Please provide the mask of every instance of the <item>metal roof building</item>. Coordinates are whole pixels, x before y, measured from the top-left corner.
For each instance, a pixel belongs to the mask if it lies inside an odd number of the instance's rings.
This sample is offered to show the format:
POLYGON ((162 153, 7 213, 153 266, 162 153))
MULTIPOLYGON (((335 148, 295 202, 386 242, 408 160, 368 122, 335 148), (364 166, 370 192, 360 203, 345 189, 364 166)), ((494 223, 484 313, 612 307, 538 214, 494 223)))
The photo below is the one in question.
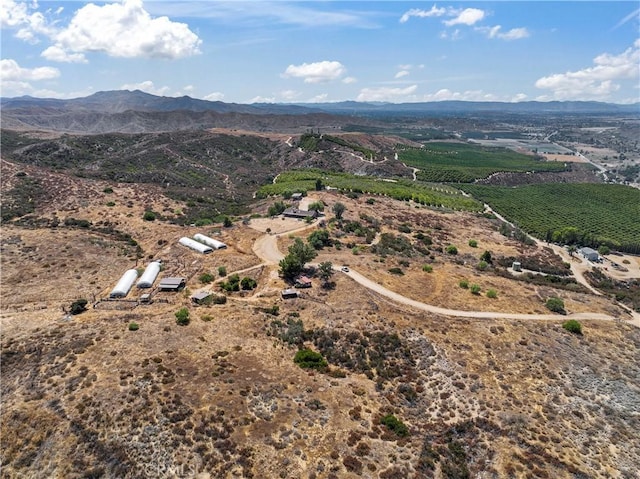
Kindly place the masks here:
POLYGON ((214 250, 211 247, 187 237, 182 237, 179 241, 179 243, 201 253, 206 254, 210 253, 214 250))
POLYGON ((110 294, 110 298, 122 298, 126 297, 134 283, 138 277, 138 272, 134 269, 130 269, 125 272, 116 285, 110 294))
POLYGON ((222 242, 209 237, 199 233, 196 233, 193 238, 197 241, 211 247, 215 249, 221 249, 228 248, 226 244, 222 242))
POLYGON ((161 280, 159 285, 159 289, 163 291, 177 291, 182 288, 186 286, 186 279, 181 277, 166 277, 161 280))
POLYGON ((151 288, 159 273, 161 268, 161 264, 155 260, 149 264, 140 278, 137 283, 137 288, 151 288))

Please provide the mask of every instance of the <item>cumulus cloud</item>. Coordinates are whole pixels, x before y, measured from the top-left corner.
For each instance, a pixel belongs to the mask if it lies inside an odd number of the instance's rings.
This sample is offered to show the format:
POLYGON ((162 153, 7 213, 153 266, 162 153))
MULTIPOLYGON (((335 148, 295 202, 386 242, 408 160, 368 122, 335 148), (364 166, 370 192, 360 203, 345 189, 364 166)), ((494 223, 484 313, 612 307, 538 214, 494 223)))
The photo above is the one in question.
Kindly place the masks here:
POLYGON ((0 79, 3 81, 26 81, 24 82, 46 80, 56 78, 60 76, 60 72, 57 68, 49 67, 23 68, 13 59, 2 59, 0 62, 0 79))
POLYGON ((411 73, 407 70, 400 70, 395 74, 394 78, 399 79, 406 76, 410 74, 411 73))
POLYGON ((275 98, 273 97, 267 97, 257 96, 246 102, 250 104, 255 103, 275 103, 275 98))
POLYGON ((540 89, 549 90, 552 98, 557 100, 580 99, 606 99, 614 92, 620 89, 619 81, 629 80, 640 81, 640 72, 638 66, 640 62, 640 38, 634 42, 632 47, 617 55, 606 53, 596 56, 593 61, 594 66, 571 72, 553 74, 539 79, 535 82, 535 86, 540 89))
POLYGON ((184 23, 173 22, 167 17, 152 18, 144 8, 141 0, 123 0, 119 2, 98 6, 90 3, 77 10, 68 26, 54 36, 55 46, 61 50, 74 53, 93 52, 102 52, 110 56, 127 58, 142 57, 173 59, 198 54, 201 41, 184 23))
POLYGON ((338 61, 320 61, 322 62, 308 63, 304 63, 301 65, 289 65, 282 75, 285 78, 303 78, 305 83, 323 83, 338 79, 346 72, 346 68, 338 61))
POLYGON ((73 63, 87 63, 87 60, 84 54, 80 53, 71 53, 66 51, 58 46, 50 46, 44 50, 41 54, 41 56, 51 61, 73 63))
POLYGON ((31 43, 37 43, 39 34, 50 35, 54 30, 46 19, 43 14, 35 10, 38 6, 36 1, 31 3, 23 2, 18 2, 14 0, 3 0, 0 4, 0 26, 3 28, 10 28, 17 29, 16 37, 31 43))
POLYGON ((492 39, 515 40, 529 37, 530 35, 529 31, 525 27, 518 28, 514 28, 506 32, 502 32, 501 29, 502 29, 501 25, 497 25, 492 27, 476 27, 476 30, 481 32, 485 34, 488 38, 492 39))
POLYGON ((391 102, 401 100, 405 100, 407 96, 414 94, 417 88, 417 85, 412 85, 405 88, 382 87, 376 88, 363 88, 357 98, 357 101, 387 101, 391 102))
POLYGON ((301 93, 295 90, 285 90, 280 92, 280 97, 285 101, 292 101, 298 98, 299 98, 301 93))
POLYGON ((402 15, 400 19, 400 23, 404 23, 408 21, 412 17, 424 18, 429 17, 438 17, 446 14, 448 9, 442 8, 438 8, 434 4, 430 10, 415 9, 417 8, 409 10, 402 15))
POLYGON ((345 77, 342 81, 342 83, 346 84, 350 84, 355 83, 357 82, 357 78, 350 76, 349 77, 345 77))
POLYGON ((326 102, 328 98, 328 94, 326 93, 321 93, 323 94, 319 94, 309 99, 309 103, 321 103, 326 102))
POLYGON ((423 101, 445 101, 449 100, 466 101, 496 101, 500 99, 494 94, 484 92, 481 90, 469 90, 462 92, 456 92, 445 88, 446 89, 441 89, 434 93, 425 95, 424 94, 423 101))
POLYGON ((485 16, 485 12, 482 10, 474 8, 466 8, 458 13, 455 17, 449 20, 442 21, 445 25, 450 26, 461 24, 470 26, 482 20, 485 16))
POLYGON ((219 92, 213 92, 203 97, 205 98, 202 99, 209 101, 221 101, 223 100, 225 96, 223 93, 219 92))
POLYGON ((138 83, 123 84, 119 89, 126 90, 138 90, 155 95, 162 96, 166 95, 170 90, 169 86, 157 87, 155 86, 153 81, 149 80, 138 83))

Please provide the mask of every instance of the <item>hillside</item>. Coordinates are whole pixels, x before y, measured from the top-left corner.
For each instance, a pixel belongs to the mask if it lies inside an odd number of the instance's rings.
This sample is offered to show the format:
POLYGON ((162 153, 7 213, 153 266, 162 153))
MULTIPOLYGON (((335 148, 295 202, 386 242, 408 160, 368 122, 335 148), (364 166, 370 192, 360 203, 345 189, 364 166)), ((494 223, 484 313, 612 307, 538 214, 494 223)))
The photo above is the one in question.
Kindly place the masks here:
MULTIPOLYGON (((26 217, 2 223, 2 428, 0 437, 3 477, 226 477, 405 478, 468 477, 631 478, 640 467, 637 412, 640 407, 640 329, 628 324, 629 313, 609 297, 595 295, 567 274, 563 261, 546 248, 501 235, 499 219, 477 213, 444 211, 379 196, 321 191, 304 201, 324 201, 327 227, 334 245, 319 250, 317 260, 344 266, 409 299, 469 312, 467 319, 425 312, 394 301, 354 281, 349 273, 335 272, 327 289, 310 270, 313 285, 294 300, 283 300, 279 292, 288 285, 277 275, 277 265, 255 253, 256 239, 268 238, 285 254, 295 235, 305 239, 318 225, 296 232, 304 223, 265 216, 275 197, 257 201, 228 228, 217 222, 202 227, 180 226, 167 220, 187 203, 167 196, 165 189, 150 183, 122 183, 109 178, 69 176, 67 169, 99 164, 66 151, 67 167, 42 163, 56 157, 24 147, 29 163, 3 162, 3 197, 29 178, 32 192, 41 191, 26 217), (151 259, 162 259, 166 274, 187 277, 187 289, 179 293, 157 292, 151 305, 103 300, 125 269, 145 266, 151 259), (222 294, 217 284, 203 284, 199 278, 204 272, 224 281, 236 271, 257 281, 256 290, 226 294, 226 304, 195 306, 189 296, 205 289, 222 294), (616 321, 582 320, 582 336, 563 330, 563 314, 552 320, 533 319, 551 314, 544 302, 553 295, 563 299, 566 313, 612 318, 616 321), (204 256, 176 244, 178 239, 200 231, 227 242, 229 248, 204 256), (297 350, 304 346, 319 352, 329 361, 327 370, 302 369, 293 362, 297 350), (501 260, 513 257, 547 275, 514 276, 501 260), (473 311, 534 315, 524 320, 473 319, 473 311), (65 313, 77 298, 88 298, 89 310, 76 316, 65 313), (192 322, 177 326, 175 313, 185 306, 192 322), (332 208, 338 201, 346 207, 343 221, 333 220, 332 208), (145 211, 167 212, 167 219, 143 220, 145 211), (493 262, 480 269, 479 257, 490 250, 493 262), (477 295, 459 285, 465 280, 482 288, 477 295), (367 243, 368 230, 376 238, 367 243)), ((246 148, 269 148, 276 139, 246 140, 246 148)), ((168 143, 148 141, 147 148, 158 151, 168 143)), ((283 138, 279 147, 295 154, 283 138)))

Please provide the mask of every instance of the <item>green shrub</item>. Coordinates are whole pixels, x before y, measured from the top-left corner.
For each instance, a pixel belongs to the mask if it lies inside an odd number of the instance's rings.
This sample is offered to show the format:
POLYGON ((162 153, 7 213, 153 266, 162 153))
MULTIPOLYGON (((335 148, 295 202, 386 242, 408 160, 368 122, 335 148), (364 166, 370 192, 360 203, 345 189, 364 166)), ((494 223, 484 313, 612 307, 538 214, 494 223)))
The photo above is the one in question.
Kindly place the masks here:
POLYGON ((488 263, 485 261, 480 261, 476 266, 478 270, 483 271, 488 267, 488 263))
POLYGON ((227 270, 225 266, 222 266, 218 267, 218 273, 220 277, 225 277, 227 274, 227 270))
POLYGON ((466 280, 462 280, 459 282, 459 286, 464 289, 468 289, 469 285, 468 281, 466 280))
POLYGON ((143 215, 143 220, 148 221, 154 221, 156 218, 156 214, 152 211, 146 210, 143 215))
POLYGON ((86 305, 87 307, 88 301, 85 299, 77 299, 71 304, 70 308, 70 312, 73 316, 74 315, 80 314, 87 310, 86 305))
POLYGON ((489 289, 486 294, 487 297, 493 299, 497 298, 497 291, 493 289, 489 289))
POLYGON ((472 284, 470 287, 470 289, 471 293, 475 295, 479 295, 481 291, 481 287, 477 284, 472 284))
POLYGON ((431 273, 433 271, 433 267, 430 265, 427 264, 423 265, 422 269, 424 272, 431 273))
POLYGON ((397 435, 402 437, 408 436, 409 432, 408 428, 403 422, 398 419, 392 414, 387 414, 381 418, 380 422, 397 435))
POLYGON ((323 358, 322 354, 307 348, 299 350, 294 357, 294 363, 298 364, 301 368, 306 369, 325 369, 328 365, 327 361, 323 358))
POLYGON ((446 253, 452 255, 457 255, 458 253, 457 247, 453 245, 449 245, 446 249, 446 253))
POLYGON ((106 203, 106 205, 107 207, 111 207, 115 206, 116 203, 112 201, 110 201, 106 203))
POLYGON ((201 283, 206 284, 210 283, 214 280, 214 276, 210 273, 204 272, 206 273, 202 273, 199 277, 199 280, 201 283))
POLYGON ((257 282, 253 279, 248 277, 244 277, 241 281, 240 285, 241 285, 242 290, 252 290, 256 288, 257 284, 257 282))
POLYGON ((213 316, 206 314, 204 315, 202 315, 201 318, 202 321, 209 322, 213 320, 213 316))
POLYGON ((139 327, 138 323, 132 321, 132 322, 129 323, 128 328, 131 331, 136 331, 140 328, 139 327))
POLYGON ((546 306, 550 311, 562 314, 565 314, 565 311, 564 306, 565 308, 564 302, 561 298, 557 297, 550 297, 546 302, 546 306))
POLYGON ((108 194, 113 193, 114 190, 110 187, 107 187, 103 189, 103 193, 107 193, 108 194))
POLYGON ((478 242, 476 240, 472 239, 470 241, 469 239, 468 245, 473 248, 476 248, 478 244, 478 242))
POLYGON ((189 311, 185 306, 175 313, 176 321, 177 324, 182 326, 187 325, 190 323, 190 315, 189 311))
POLYGON ((576 320, 568 320, 562 324, 562 327, 566 330, 570 332, 578 335, 582 335, 581 323, 576 320))
POLYGON ((398 275, 404 275, 404 273, 401 269, 397 267, 393 267, 388 270, 391 274, 398 275))

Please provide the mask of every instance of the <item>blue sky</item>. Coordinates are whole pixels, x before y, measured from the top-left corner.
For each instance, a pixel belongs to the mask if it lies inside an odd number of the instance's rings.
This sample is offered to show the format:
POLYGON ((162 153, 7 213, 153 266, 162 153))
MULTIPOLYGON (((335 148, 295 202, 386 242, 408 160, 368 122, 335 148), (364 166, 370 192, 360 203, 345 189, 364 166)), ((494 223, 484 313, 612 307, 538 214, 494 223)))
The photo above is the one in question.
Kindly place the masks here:
POLYGON ((348 100, 400 102, 449 100, 506 101, 594 100, 621 103, 640 102, 640 1, 612 1, 534 2, 508 1, 425 2, 417 1, 176 1, 122 0, 107 2, 4 0, 0 1, 1 41, 0 77, 3 97, 30 95, 40 97, 75 98, 106 90, 139 89, 158 95, 182 96, 241 103, 264 102, 328 102, 348 100))

